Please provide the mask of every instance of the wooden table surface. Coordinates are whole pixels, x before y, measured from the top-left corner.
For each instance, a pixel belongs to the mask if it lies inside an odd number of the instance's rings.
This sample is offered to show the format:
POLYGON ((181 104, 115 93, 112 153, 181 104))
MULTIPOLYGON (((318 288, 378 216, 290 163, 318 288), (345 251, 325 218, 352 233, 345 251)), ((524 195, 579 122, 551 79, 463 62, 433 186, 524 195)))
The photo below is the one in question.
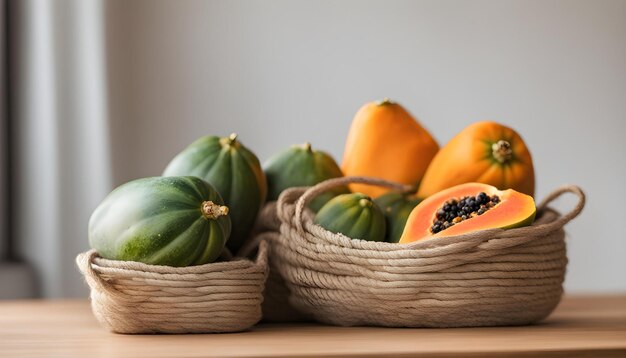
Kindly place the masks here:
POLYGON ((497 356, 547 356, 570 357, 580 356, 597 357, 605 356, 626 357, 626 296, 609 296, 566 297, 552 316, 542 323, 534 326, 451 329, 400 329, 365 327, 344 328, 311 324, 293 324, 289 325, 263 324, 243 333, 203 335, 124 335, 112 334, 100 327, 91 313, 88 302, 84 300, 62 301, 0 301, 0 357, 36 356, 47 357, 60 356, 102 357, 135 356, 233 357, 254 356, 304 357, 359 356, 440 357, 464 355, 474 357, 497 356))

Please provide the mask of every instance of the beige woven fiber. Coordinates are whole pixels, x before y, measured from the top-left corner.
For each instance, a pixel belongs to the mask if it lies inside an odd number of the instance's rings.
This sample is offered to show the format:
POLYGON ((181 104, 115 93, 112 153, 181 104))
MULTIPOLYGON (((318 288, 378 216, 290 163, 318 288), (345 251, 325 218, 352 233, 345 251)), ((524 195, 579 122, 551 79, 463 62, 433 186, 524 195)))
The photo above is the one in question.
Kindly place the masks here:
POLYGON ((175 267, 151 265, 135 262, 107 260, 99 257, 94 250, 78 255, 77 264, 91 289, 91 300, 93 313, 103 326, 114 332, 134 334, 139 333, 198 333, 231 332, 246 330, 255 324, 260 320, 264 286, 268 273, 267 251, 268 246, 266 241, 260 239, 256 261, 240 258, 236 258, 229 261, 186 267, 175 267))
MULTIPOLYGON (((269 261, 270 271, 265 285, 264 298, 262 308, 264 322, 278 323, 311 321, 310 317, 293 307, 289 301, 289 290, 285 284, 284 280, 278 272, 277 261, 269 252, 269 261)), ((274 237, 280 235, 280 228, 281 224, 276 211, 277 205, 277 201, 270 201, 264 205, 257 218, 255 226, 255 231, 264 233, 264 237, 269 241, 274 237)), ((258 244, 252 241, 243 246, 240 252, 246 254, 251 251, 247 246, 254 247, 258 244)), ((297 199, 297 196, 292 199, 297 199)))
POLYGON ((288 189, 278 200, 276 212, 281 222, 280 235, 270 235, 272 265, 285 281, 290 293, 289 301, 294 307, 321 322, 343 326, 364 325, 399 327, 446 327, 520 325, 540 321, 551 313, 560 300, 567 261, 563 226, 580 213, 584 205, 585 197, 581 189, 575 186, 565 186, 555 191, 538 205, 538 217, 532 226, 507 230, 493 229, 440 239, 425 240, 409 244, 396 244, 355 240, 328 231, 312 223, 312 213, 305 208, 307 203, 317 195, 333 187, 354 183, 365 183, 404 189, 399 185, 376 179, 359 177, 348 177, 328 180, 313 187, 288 189), (579 200, 574 209, 563 216, 546 206, 564 193, 574 193, 579 200))

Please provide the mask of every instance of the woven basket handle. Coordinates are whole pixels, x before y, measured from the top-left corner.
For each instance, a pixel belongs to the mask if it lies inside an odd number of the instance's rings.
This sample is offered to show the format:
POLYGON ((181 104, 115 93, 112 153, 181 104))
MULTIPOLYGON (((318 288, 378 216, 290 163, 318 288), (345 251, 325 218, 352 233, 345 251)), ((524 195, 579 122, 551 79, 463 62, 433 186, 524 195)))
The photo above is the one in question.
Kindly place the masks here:
POLYGON ((99 256, 95 249, 93 249, 87 252, 79 254, 76 258, 76 263, 80 270, 84 274, 86 279, 90 281, 97 286, 99 290, 103 291, 116 298, 123 301, 133 301, 132 297, 123 294, 110 285, 111 284, 105 280, 93 269, 92 265, 95 258, 99 256))
MULTIPOLYGON (((578 200, 575 206, 565 214, 560 216, 555 220, 544 224, 527 226, 523 227, 505 230, 492 234, 492 238, 509 238, 546 235, 562 228, 567 223, 580 214, 584 207, 586 198, 584 193, 580 187, 573 185, 564 185, 551 192, 548 196, 541 201, 537 207, 538 211, 542 211, 546 209, 549 204, 564 194, 571 193, 577 196, 578 200)), ((471 234, 482 235, 479 231, 471 234)))
POLYGON ((258 249, 261 244, 265 241, 267 236, 265 231, 256 235, 252 238, 246 241, 242 247, 238 250, 236 256, 243 258, 249 258, 254 251, 258 249))
POLYGON ((295 211, 295 220, 297 229, 301 232, 304 232, 303 221, 303 215, 304 209, 309 202, 317 196, 333 188, 348 185, 346 184, 357 183, 379 186, 388 187, 394 190, 404 193, 415 191, 415 187, 413 186, 396 183, 382 179, 358 176, 349 176, 326 180, 309 188, 302 194, 296 202, 295 211))
MULTIPOLYGON (((267 268, 268 265, 268 260, 269 252, 268 254, 269 246, 267 239, 266 241, 267 235, 263 234, 260 234, 261 239, 258 242, 257 248, 258 248, 257 252, 257 256, 255 261, 255 265, 267 268)), ((265 269, 267 275, 267 269, 266 270, 265 269)))
POLYGON ((560 228, 580 214, 585 205, 586 197, 582 189, 575 185, 564 185, 553 191, 539 203, 538 208, 539 211, 546 209, 549 204, 564 194, 571 193, 577 196, 578 200, 575 206, 569 211, 554 221, 540 226, 560 228))

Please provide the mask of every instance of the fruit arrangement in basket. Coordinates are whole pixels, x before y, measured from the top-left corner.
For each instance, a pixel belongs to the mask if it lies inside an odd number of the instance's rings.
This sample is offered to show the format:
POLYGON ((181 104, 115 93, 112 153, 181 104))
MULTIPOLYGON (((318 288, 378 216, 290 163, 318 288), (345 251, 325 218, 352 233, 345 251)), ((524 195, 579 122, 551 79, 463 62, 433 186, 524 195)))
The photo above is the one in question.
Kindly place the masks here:
POLYGON ((249 237, 259 210, 266 201, 276 200, 285 189, 318 184, 325 180, 345 176, 364 176, 383 179, 407 185, 407 190, 399 192, 375 185, 352 184, 331 189, 312 200, 308 206, 316 215, 315 222, 329 230, 355 239, 404 243, 492 228, 512 228, 531 224, 534 217, 534 170, 530 153, 520 135, 510 128, 494 122, 477 122, 464 129, 441 149, 428 131, 399 104, 386 99, 364 105, 356 114, 346 141, 343 161, 340 167, 328 153, 316 150, 308 143, 292 146, 268 159, 263 168, 255 154, 241 143, 235 134, 227 137, 208 136, 198 139, 174 158, 160 177, 136 180, 113 191, 93 213, 89 227, 90 244, 104 258, 174 266, 184 266, 212 262, 218 258, 224 247, 235 253, 249 237))
POLYGON ((89 222, 89 241, 94 251, 78 259, 93 291, 94 307, 124 306, 116 319, 95 315, 113 330, 123 332, 221 332, 245 329, 260 319, 261 302, 275 286, 263 291, 268 272, 266 241, 272 246, 273 266, 286 281, 291 293, 289 302, 279 303, 283 310, 293 302, 320 321, 344 325, 369 324, 388 326, 429 326, 446 327, 501 324, 521 324, 539 321, 558 304, 566 262, 562 226, 581 211, 585 195, 577 188, 560 190, 536 207, 534 199, 535 175, 531 154, 519 133, 504 125, 488 121, 472 123, 441 148, 429 132, 400 105, 387 99, 365 104, 355 115, 346 142, 341 166, 329 154, 308 144, 294 145, 268 159, 263 167, 255 154, 234 134, 226 137, 206 136, 198 139, 173 158, 160 177, 138 179, 122 185, 109 194, 94 211, 89 222), (135 310, 135 283, 124 286, 129 274, 117 279, 110 272, 117 273, 117 262, 137 263, 134 281, 146 280, 150 294, 140 302, 161 301, 160 309, 168 310, 163 296, 172 297, 171 288, 181 284, 169 276, 160 276, 165 269, 194 284, 174 298, 183 317, 194 317, 182 296, 197 304, 221 303, 220 309, 232 319, 227 327, 208 318, 204 321, 160 321, 159 311, 150 306, 148 320, 158 322, 148 327, 139 326, 128 329, 128 311, 135 310), (523 265, 548 260, 554 268, 544 269, 529 282, 514 276, 502 292, 489 283, 490 272, 473 273, 474 265, 482 258, 491 270, 500 270, 498 255, 505 259, 509 253, 531 254, 532 260, 512 263, 515 273, 502 273, 506 276, 534 270, 523 265), (225 291, 241 290, 239 297, 256 303, 234 313, 222 296, 211 296, 211 282, 224 287, 225 277, 239 281, 225 291), (545 205, 566 191, 578 195, 581 201, 574 211, 560 218, 545 205), (430 275, 443 277, 450 282, 433 288, 435 297, 466 295, 468 303, 452 303, 453 308, 442 310, 429 297, 430 275), (233 262, 240 266, 230 266, 220 275, 201 270, 204 280, 192 278, 186 270, 233 262), (456 310, 464 311, 492 293, 495 305, 479 308, 461 318, 456 310), (468 290, 464 277, 482 278, 487 286, 468 290), (269 212, 282 228, 263 225, 264 217, 258 213, 269 212), (245 259, 260 242, 257 264, 245 259), (518 309, 517 300, 533 300, 523 311, 506 313, 518 309), (396 298, 382 306, 379 297, 386 294, 396 298), (239 272, 254 272, 254 281, 248 282, 239 272), (373 300, 369 310, 364 310, 355 303, 373 300), (533 224, 536 217, 540 217, 535 229, 524 231, 519 229, 533 224), (341 264, 338 273, 323 259, 341 264), (316 279, 311 282, 298 274, 301 270, 316 279), (526 237, 516 241, 506 240, 508 229, 511 237, 526 237), (120 289, 131 297, 121 300, 120 289), (165 281, 155 285, 154 276, 165 281), (196 289, 208 293, 199 297, 196 289), (341 295, 329 301, 328 295, 341 295))

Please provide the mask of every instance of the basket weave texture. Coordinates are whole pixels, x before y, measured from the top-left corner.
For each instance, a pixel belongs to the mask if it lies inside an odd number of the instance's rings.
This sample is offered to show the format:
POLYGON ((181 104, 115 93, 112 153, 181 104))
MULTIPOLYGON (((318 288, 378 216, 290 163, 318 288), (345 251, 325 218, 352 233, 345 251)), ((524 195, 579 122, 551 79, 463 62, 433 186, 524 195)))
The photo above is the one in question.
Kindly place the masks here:
MULTIPOLYGON (((262 307, 263 321, 274 323, 303 322, 312 321, 312 318, 295 308, 289 301, 289 290, 283 278, 279 273, 277 265, 280 263, 269 252, 269 261, 270 271, 266 283, 262 307)), ((264 205, 257 218, 255 225, 255 229, 260 235, 255 236, 256 241, 265 239, 269 242, 276 240, 280 233, 281 222, 277 215, 277 201, 270 201, 264 205)), ((250 241, 240 250, 245 254, 250 253, 259 242, 250 241)))
POLYGON ((288 302, 298 310, 321 322, 342 326, 365 325, 397 327, 447 327, 521 325, 537 322, 548 316, 560 301, 567 262, 563 226, 580 213, 584 205, 585 197, 581 189, 575 186, 565 186, 551 193, 538 207, 538 217, 532 226, 508 230, 492 229, 441 239, 424 240, 409 244, 396 244, 355 240, 328 231, 312 222, 312 213, 305 208, 307 203, 317 195, 333 187, 354 183, 363 183, 388 186, 402 190, 402 186, 377 179, 358 177, 346 177, 326 181, 310 188, 295 188, 285 191, 278 200, 276 212, 281 223, 280 232, 267 236, 271 245, 272 269, 276 269, 286 284, 289 293, 288 302), (574 209, 563 216, 546 206, 564 193, 573 193, 580 199, 574 209))
POLYGON ((93 249, 76 257, 77 264, 91 289, 91 301, 93 313, 103 326, 114 332, 131 334, 146 333, 203 333, 234 332, 248 329, 261 319, 261 307, 265 282, 268 274, 268 243, 260 240, 256 261, 241 258, 237 258, 227 261, 187 267, 175 267, 152 265, 135 262, 109 260, 99 257, 93 249))

